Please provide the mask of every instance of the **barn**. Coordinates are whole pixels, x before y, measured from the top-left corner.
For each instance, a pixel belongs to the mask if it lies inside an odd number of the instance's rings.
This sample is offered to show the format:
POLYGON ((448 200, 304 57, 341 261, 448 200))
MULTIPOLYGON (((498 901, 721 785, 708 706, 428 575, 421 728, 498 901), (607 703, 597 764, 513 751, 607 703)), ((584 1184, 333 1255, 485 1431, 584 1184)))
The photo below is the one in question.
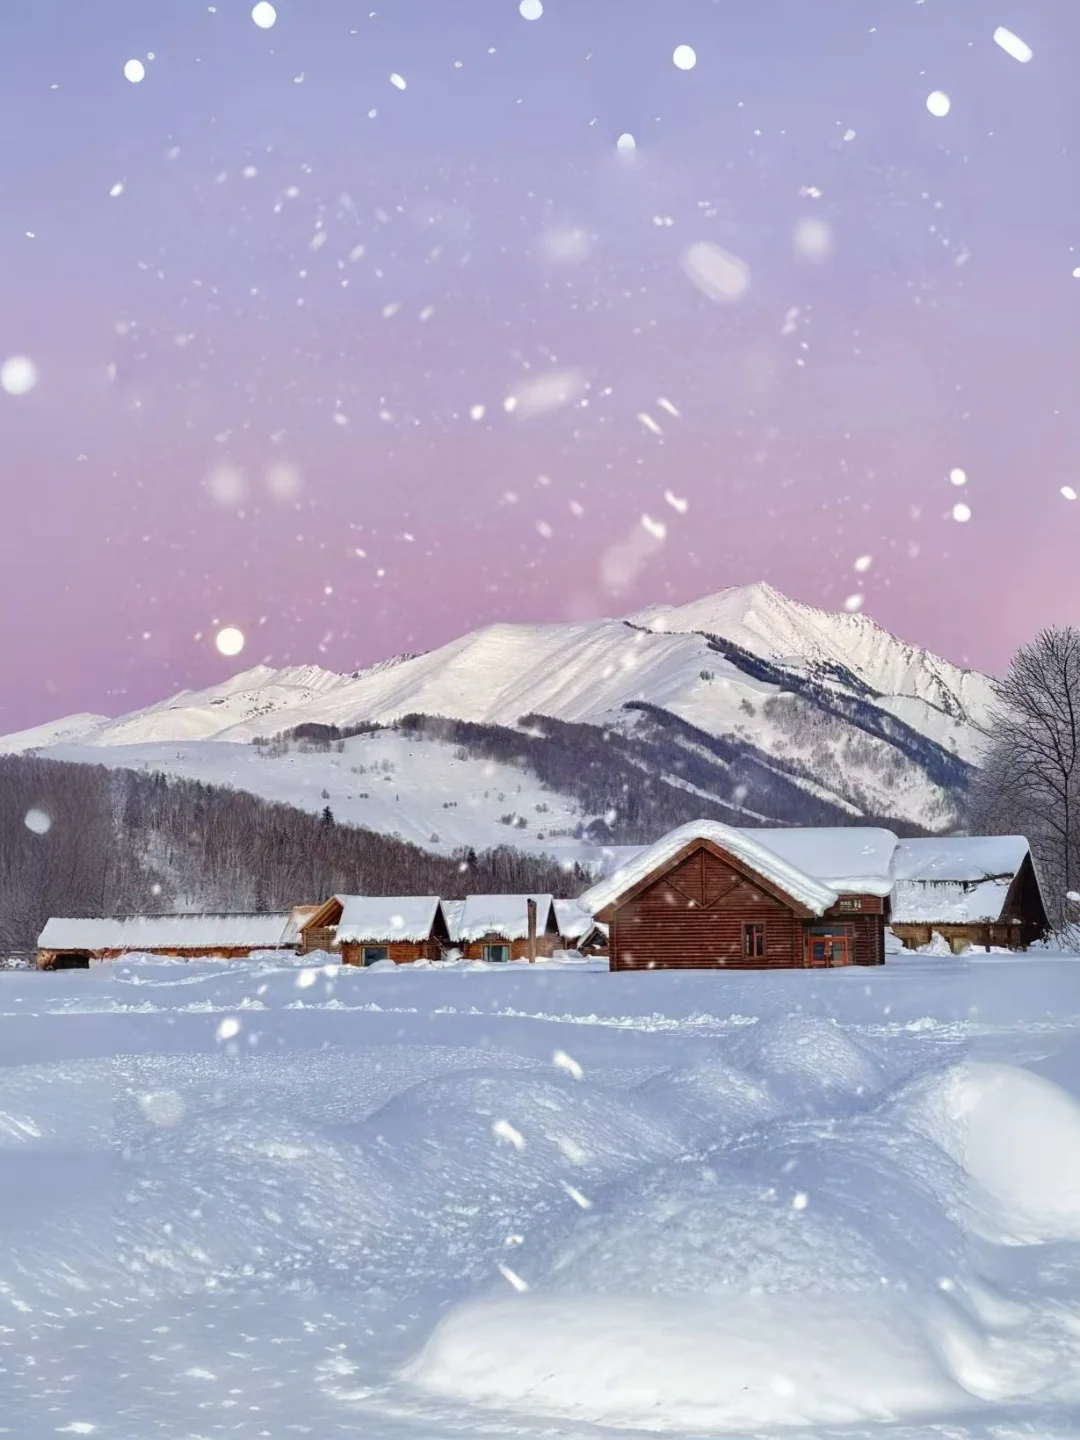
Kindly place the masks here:
POLYGON ((343 964, 367 966, 387 960, 400 964, 439 959, 451 939, 439 896, 367 896, 335 895, 312 913, 301 927, 303 953, 323 950, 340 952, 343 964))
POLYGON ((498 963, 551 957, 560 946, 560 936, 553 897, 549 894, 522 895, 471 895, 454 905, 452 901, 450 936, 452 944, 467 959, 498 963))
POLYGON ((967 947, 1023 949, 1047 934, 1049 924, 1028 841, 1020 836, 974 836, 907 839, 898 842, 893 864, 894 882, 891 912, 891 928, 908 949, 930 944, 935 934, 942 936, 955 953, 967 947))
POLYGON ((884 923, 892 885, 891 862, 897 841, 890 831, 872 828, 743 831, 711 820, 684 825, 639 853, 583 895, 578 902, 608 927, 611 970, 692 969, 759 969, 881 964, 884 960, 884 923))
POLYGON ((92 961, 114 960, 129 954, 140 953, 187 959, 208 958, 239 959, 256 952, 277 950, 295 952, 301 944, 294 914, 223 913, 219 914, 176 914, 89 918, 49 918, 38 939, 37 967, 45 970, 88 968, 92 961))

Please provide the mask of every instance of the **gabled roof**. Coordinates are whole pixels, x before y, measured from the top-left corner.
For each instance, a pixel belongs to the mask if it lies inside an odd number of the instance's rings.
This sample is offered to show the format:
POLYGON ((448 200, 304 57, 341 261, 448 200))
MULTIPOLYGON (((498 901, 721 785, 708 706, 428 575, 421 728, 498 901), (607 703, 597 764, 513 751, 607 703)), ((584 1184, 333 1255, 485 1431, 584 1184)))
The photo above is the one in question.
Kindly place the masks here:
POLYGON ((430 938, 440 911, 440 899, 436 896, 397 896, 393 897, 341 896, 342 910, 336 929, 336 943, 419 942, 430 938))
POLYGON ((703 843, 725 852, 811 914, 820 915, 837 902, 839 891, 813 877, 755 838, 756 832, 738 829, 715 821, 701 820, 686 824, 670 832, 582 895, 578 902, 595 916, 669 866, 683 852, 703 843))
POLYGON ((290 919, 287 915, 225 913, 221 914, 179 914, 94 918, 49 918, 38 940, 38 948, 51 951, 116 950, 132 951, 226 949, 236 948, 273 949, 286 945, 290 919))
POLYGON ((464 902, 461 912, 451 930, 451 939, 458 943, 469 943, 492 935, 507 940, 522 940, 528 937, 528 900, 536 902, 536 934, 543 936, 552 926, 554 918, 553 897, 549 894, 521 895, 469 895, 464 902))

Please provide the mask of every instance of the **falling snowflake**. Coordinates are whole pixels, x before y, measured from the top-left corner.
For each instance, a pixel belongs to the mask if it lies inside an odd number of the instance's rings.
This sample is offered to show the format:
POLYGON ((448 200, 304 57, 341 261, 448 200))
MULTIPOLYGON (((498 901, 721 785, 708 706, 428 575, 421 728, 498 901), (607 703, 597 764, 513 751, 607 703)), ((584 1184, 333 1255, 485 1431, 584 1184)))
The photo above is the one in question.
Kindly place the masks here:
POLYGON ((674 65, 681 70, 688 71, 694 68, 697 62, 697 57, 693 47, 682 43, 675 50, 672 57, 674 65))
POLYGON ((272 28, 276 22, 277 14, 273 5, 266 0, 258 0, 251 12, 251 17, 256 26, 265 29, 272 28))
POLYGON ((7 394, 14 396, 21 396, 30 393, 37 385, 39 378, 37 367, 27 356, 16 355, 5 360, 0 368, 0 385, 7 394))
POLYGON ((126 79, 130 82, 134 84, 140 83, 145 77, 146 72, 145 67, 140 60, 134 58, 129 60, 124 64, 123 72, 126 79))
POLYGON ((218 631, 215 638, 216 647, 223 656, 234 657, 243 650, 245 643, 245 636, 241 630, 232 626, 227 626, 218 631))
POLYGON ((750 286, 750 269, 744 261, 712 242, 702 241, 690 246, 682 256, 682 267, 685 274, 706 297, 717 302, 732 302, 743 296, 750 286))
POLYGON ((926 106, 930 114, 938 118, 943 118, 948 115, 951 109, 951 98, 944 92, 939 90, 933 92, 927 97, 926 106))
POLYGON ((1003 26, 999 26, 995 31, 993 37, 996 44, 1009 55, 1020 63, 1028 63, 1033 57, 1033 52, 1030 46, 1010 30, 1003 26))
POLYGON ((31 808, 24 817, 24 823, 31 832, 37 835, 45 835, 51 828, 52 822, 50 817, 43 811, 37 808, 31 808))

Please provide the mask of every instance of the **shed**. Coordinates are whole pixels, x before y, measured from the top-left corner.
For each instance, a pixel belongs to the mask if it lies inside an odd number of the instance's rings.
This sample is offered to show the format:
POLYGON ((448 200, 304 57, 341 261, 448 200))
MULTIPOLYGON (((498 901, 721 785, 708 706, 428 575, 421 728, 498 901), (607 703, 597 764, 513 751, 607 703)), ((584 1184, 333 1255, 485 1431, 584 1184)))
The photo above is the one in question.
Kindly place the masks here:
POLYGON ((181 958, 244 958, 257 951, 295 951, 300 945, 293 932, 291 915, 280 914, 225 913, 219 914, 175 914, 80 918, 49 918, 38 940, 38 968, 45 969, 87 968, 92 960, 112 960, 133 952, 181 958))
POLYGON ((439 896, 364 896, 336 895, 315 910, 302 926, 302 947, 305 953, 323 949, 340 951, 343 963, 364 966, 387 960, 400 964, 439 959, 450 938, 439 896))
POLYGON ((468 895, 464 901, 451 929, 451 940, 465 958, 497 963, 523 959, 550 958, 558 947, 560 938, 553 897, 549 894, 522 895, 468 895))
POLYGON ((893 863, 894 879, 891 920, 892 929, 908 949, 930 943, 935 933, 940 934, 955 952, 969 946, 1022 949, 1046 935, 1050 925, 1027 839, 1015 836, 922 837, 898 841, 893 863))
POLYGON ((890 863, 896 841, 891 832, 873 829, 744 830, 703 819, 680 827, 640 852, 581 897, 579 903, 609 927, 611 970, 686 968, 744 969, 876 965, 884 962, 884 918, 892 883, 890 863))

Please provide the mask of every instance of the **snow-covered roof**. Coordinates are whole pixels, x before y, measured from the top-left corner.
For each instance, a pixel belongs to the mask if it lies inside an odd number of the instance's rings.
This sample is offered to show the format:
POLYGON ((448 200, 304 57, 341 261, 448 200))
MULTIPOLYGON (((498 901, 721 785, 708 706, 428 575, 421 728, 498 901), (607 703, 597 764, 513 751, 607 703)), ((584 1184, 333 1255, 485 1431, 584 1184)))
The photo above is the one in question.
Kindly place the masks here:
POLYGON ((886 828, 851 826, 847 827, 816 827, 750 830, 745 832, 807 875, 842 893, 888 896, 893 884, 892 863, 898 843, 896 835, 886 828))
POLYGON ((939 881, 972 882, 994 877, 1014 877, 1029 853, 1028 840, 1017 836, 985 836, 953 837, 908 838, 898 842, 893 863, 893 874, 897 881, 939 881))
POLYGON ((1011 876, 971 882, 920 880, 898 880, 894 887, 890 921, 895 924, 975 924, 997 922, 1001 916, 1011 884, 1011 876))
POLYGON ((670 863, 679 852, 696 841, 710 842, 739 860, 813 913, 820 915, 837 902, 838 890, 813 877, 755 837, 760 832, 738 829, 716 821, 700 820, 679 827, 644 849, 619 869, 581 896, 578 903, 595 915, 661 868, 670 863))
POLYGON ((399 941, 418 942, 430 938, 441 901, 438 896, 397 896, 393 897, 339 896, 342 906, 342 913, 336 928, 336 943, 363 943, 399 941))
POLYGON ((122 950, 131 951, 230 949, 236 948, 269 949, 280 948, 290 943, 286 936, 291 917, 282 915, 224 913, 220 914, 178 914, 98 918, 49 918, 38 940, 39 949, 55 951, 71 950, 76 951, 122 950))
POLYGON ((560 936, 570 939, 580 938, 594 928, 596 923, 591 913, 582 907, 576 899, 555 899, 554 904, 557 926, 560 936))
POLYGON ((527 939, 529 933, 527 903, 530 899, 536 902, 536 934, 543 935, 548 927, 553 899, 550 894, 518 895, 468 895, 451 933, 451 939, 465 944, 492 935, 509 940, 527 939))
POLYGON ((317 905, 294 906, 287 920, 282 943, 288 944, 299 945, 302 939, 301 930, 305 923, 322 907, 317 905))

